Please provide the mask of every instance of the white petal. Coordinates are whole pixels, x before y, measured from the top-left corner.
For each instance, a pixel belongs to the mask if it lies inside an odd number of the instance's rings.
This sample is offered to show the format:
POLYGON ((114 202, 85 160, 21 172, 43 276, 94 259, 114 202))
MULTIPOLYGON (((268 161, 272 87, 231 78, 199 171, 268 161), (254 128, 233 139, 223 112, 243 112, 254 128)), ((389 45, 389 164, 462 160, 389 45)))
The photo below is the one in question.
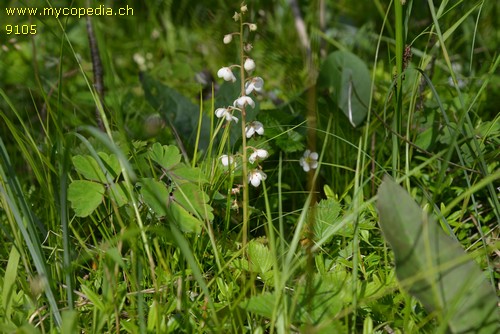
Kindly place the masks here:
POLYGON ((255 132, 255 130, 253 126, 249 126, 249 127, 247 126, 245 130, 246 132, 246 137, 248 138, 252 137, 255 132))
POLYGON ((319 157, 317 152, 313 152, 308 156, 313 160, 318 160, 318 156, 319 157))
POLYGON ((230 68, 226 67, 222 67, 222 68, 218 70, 217 75, 219 78, 223 78, 226 81, 236 82, 236 78, 232 72, 230 68))
POLYGON ((263 149, 259 149, 255 152, 259 158, 263 159, 268 157, 268 151, 267 151, 263 149))
POLYGON ((245 59, 244 68, 247 72, 252 72, 255 68, 256 66, 254 60, 250 58, 245 59))
POLYGON ((225 108, 219 108, 215 110, 215 113, 218 118, 220 118, 224 117, 227 112, 227 109, 225 108))

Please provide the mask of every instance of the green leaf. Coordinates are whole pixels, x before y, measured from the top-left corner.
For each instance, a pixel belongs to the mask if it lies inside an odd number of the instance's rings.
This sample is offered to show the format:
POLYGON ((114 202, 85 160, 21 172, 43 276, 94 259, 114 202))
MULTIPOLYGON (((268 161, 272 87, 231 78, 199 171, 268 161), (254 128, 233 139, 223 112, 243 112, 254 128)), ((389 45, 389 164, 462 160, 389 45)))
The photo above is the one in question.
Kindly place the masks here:
POLYGON ((329 199, 324 199, 319 202, 316 208, 315 215, 314 233, 316 240, 320 240, 324 237, 329 236, 329 238, 325 242, 329 241, 333 235, 333 231, 337 229, 336 224, 337 223, 341 208, 339 203, 331 198, 327 198, 329 199))
POLYGON ((440 315, 442 321, 446 321, 452 333, 498 333, 500 321, 495 291, 487 282, 482 272, 474 261, 467 259, 467 255, 459 244, 444 233, 435 220, 430 217, 417 205, 406 191, 386 176, 381 185, 378 192, 378 208, 380 216, 380 226, 395 255, 397 275, 403 285, 408 288, 410 293, 420 300, 428 312, 435 312, 440 315))
POLYGON ((172 146, 162 145, 156 142, 151 148, 149 153, 149 157, 154 161, 158 163, 163 169, 169 170, 173 168, 180 163, 181 159, 181 155, 179 150, 176 146, 172 146))
MULTIPOLYGON (((198 128, 200 108, 184 96, 175 90, 163 84, 146 74, 141 74, 141 80, 146 99, 150 105, 162 115, 181 137, 184 141, 190 143, 193 147, 195 143, 196 133, 198 128)), ((202 115, 201 133, 200 138, 210 138, 210 120, 206 115, 202 115)), ((205 149, 209 143, 209 139, 200 141, 200 148, 205 149)))
POLYGON ((208 221, 212 221, 214 219, 213 208, 208 204, 209 200, 209 196, 197 185, 193 183, 185 183, 179 185, 173 193, 174 200, 186 210, 192 214, 197 214, 202 217, 206 218, 208 221))
POLYGON ((16 247, 12 247, 10 253, 3 280, 3 285, 1 297, 2 307, 5 313, 5 318, 10 319, 13 303, 13 298, 16 293, 16 287, 18 267, 20 255, 16 247))
POLYGON ((99 166, 97 162, 92 156, 88 155, 75 155, 72 159, 74 165, 78 173, 82 174, 84 178, 88 180, 97 181, 103 183, 107 183, 106 177, 99 166))
POLYGON ((187 165, 182 164, 177 168, 176 168, 169 173, 169 176, 173 179, 175 179, 177 183, 182 182, 189 181, 202 184, 208 183, 208 180, 203 173, 200 168, 196 167, 187 166, 187 165))
POLYGON ((371 79, 369 70, 365 63, 358 57, 354 54, 348 51, 335 51, 328 56, 323 63, 320 72, 318 80, 318 86, 323 89, 328 89, 332 91, 334 100, 349 120, 354 127, 359 126, 363 121, 367 114, 370 96, 371 84, 371 79))
POLYGON ((121 173, 121 168, 120 163, 118 157, 114 154, 109 154, 109 155, 103 152, 98 152, 98 154, 107 170, 111 175, 112 179, 116 179, 118 175, 122 174, 121 173))
POLYGON ((251 297, 241 302, 239 306, 247 311, 263 316, 267 318, 272 318, 274 305, 278 299, 276 298, 275 294, 265 293, 264 294, 251 297))
POLYGON ((264 274, 270 271, 272 267, 273 263, 273 258, 271 253, 269 249, 263 244, 257 240, 254 239, 249 242, 248 247, 248 254, 252 265, 251 269, 260 273, 264 274))
POLYGON ((124 182, 120 182, 118 183, 114 183, 110 185, 107 189, 107 192, 111 200, 116 203, 117 206, 120 207, 128 203, 128 198, 127 193, 124 182))
POLYGON ((105 190, 103 185, 99 183, 85 180, 77 180, 72 182, 69 186, 68 191, 68 198, 71 203, 71 206, 75 212, 76 216, 81 217, 85 217, 90 215, 102 202, 105 190))
POLYGON ((195 217, 189 212, 181 206, 175 202, 171 202, 168 206, 168 210, 169 216, 179 227, 181 231, 188 233, 193 233, 200 234, 202 226, 202 222, 195 217))
POLYGON ((158 217, 162 217, 166 216, 166 205, 169 199, 169 191, 164 183, 150 178, 145 178, 140 181, 141 186, 140 190, 143 200, 146 205, 153 210, 158 217))

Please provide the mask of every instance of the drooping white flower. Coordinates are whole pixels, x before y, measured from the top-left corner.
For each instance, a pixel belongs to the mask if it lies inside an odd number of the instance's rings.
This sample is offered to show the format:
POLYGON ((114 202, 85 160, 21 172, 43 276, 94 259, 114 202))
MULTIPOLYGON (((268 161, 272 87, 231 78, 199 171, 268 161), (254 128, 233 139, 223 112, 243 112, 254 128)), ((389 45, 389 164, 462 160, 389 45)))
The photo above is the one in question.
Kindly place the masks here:
POLYGON ((241 7, 240 8, 241 13, 243 13, 247 12, 248 9, 246 4, 242 3, 241 7))
POLYGON ((245 129, 247 139, 248 138, 252 137, 255 133, 262 135, 264 134, 264 128, 262 123, 258 121, 252 121, 245 129))
POLYGON ((223 78, 226 81, 236 82, 236 78, 229 67, 222 67, 222 68, 218 70, 217 75, 219 78, 223 78))
POLYGON ((316 169, 318 165, 318 153, 314 152, 309 151, 311 150, 306 150, 303 155, 299 162, 305 172, 309 172, 312 169, 316 169))
POLYGON ((232 34, 226 34, 223 39, 223 43, 225 44, 229 44, 232 40, 232 34))
POLYGON ((257 29, 257 25, 253 23, 252 23, 248 25, 250 26, 249 27, 250 31, 256 31, 257 29))
POLYGON ((249 73, 250 73, 255 69, 256 65, 253 59, 249 58, 247 58, 244 63, 244 69, 249 73))
POLYGON ((253 108, 255 107, 255 103, 252 98, 251 98, 248 96, 241 96, 236 100, 234 101, 233 106, 237 107, 238 108, 242 108, 247 105, 249 105, 253 108))
POLYGON ((269 155, 268 151, 263 149, 257 149, 251 154, 249 158, 249 162, 252 164, 254 164, 256 160, 263 159, 267 158, 269 155))
POLYGON ((234 158, 231 156, 226 155, 222 155, 220 158, 222 165, 225 167, 229 166, 231 164, 232 166, 234 162, 234 158))
POLYGON ((229 122, 233 120, 234 121, 237 123, 238 122, 238 118, 232 115, 227 108, 219 108, 215 110, 215 113, 218 118, 220 118, 225 117, 228 122, 229 120, 229 122))
POLYGON ((267 176, 262 170, 258 169, 253 169, 248 176, 248 182, 252 184, 254 187, 258 187, 260 185, 261 181, 266 180, 267 176))
POLYGON ((246 95, 248 95, 254 91, 259 92, 262 90, 264 83, 263 79, 260 77, 255 77, 245 83, 245 89, 246 95))

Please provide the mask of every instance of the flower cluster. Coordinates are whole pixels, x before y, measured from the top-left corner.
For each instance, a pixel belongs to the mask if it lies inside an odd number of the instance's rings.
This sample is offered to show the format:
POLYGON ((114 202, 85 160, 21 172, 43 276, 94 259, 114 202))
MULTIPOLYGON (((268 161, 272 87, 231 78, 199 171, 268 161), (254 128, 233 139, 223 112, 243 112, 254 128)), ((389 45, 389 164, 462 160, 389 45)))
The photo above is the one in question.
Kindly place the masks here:
MULTIPOLYGON (((256 68, 256 63, 248 54, 252 48, 251 44, 247 43, 243 43, 243 50, 245 53, 240 65, 236 65, 224 66, 218 70, 217 76, 227 82, 235 83, 237 79, 232 69, 239 69, 241 80, 244 80, 244 90, 243 87, 239 97, 234 100, 232 106, 222 107, 215 110, 216 117, 223 118, 229 123, 233 121, 236 123, 240 120, 233 114, 239 112, 244 123, 246 114, 245 109, 248 107, 255 108, 255 102, 250 95, 258 93, 262 91, 264 85, 264 81, 261 77, 253 76, 252 75, 256 68)), ((250 32, 257 31, 257 25, 253 23, 244 22, 243 18, 248 9, 244 3, 240 7, 240 13, 236 12, 233 16, 234 21, 240 22, 241 31, 230 33, 223 36, 223 44, 230 44, 235 36, 243 38, 242 33, 245 26, 250 32)), ((265 149, 246 146, 246 139, 243 142, 243 160, 245 160, 248 152, 249 156, 247 161, 243 161, 243 165, 247 163, 253 165, 267 158, 270 154, 265 149)), ((255 120, 241 126, 244 137, 249 139, 256 136, 260 136, 264 134, 264 125, 260 122, 255 120)), ((247 182, 255 187, 259 186, 261 182, 267 178, 261 167, 257 166, 248 172, 243 172, 247 182)), ((222 165, 226 167, 233 164, 233 158, 224 154, 220 158, 222 165)))

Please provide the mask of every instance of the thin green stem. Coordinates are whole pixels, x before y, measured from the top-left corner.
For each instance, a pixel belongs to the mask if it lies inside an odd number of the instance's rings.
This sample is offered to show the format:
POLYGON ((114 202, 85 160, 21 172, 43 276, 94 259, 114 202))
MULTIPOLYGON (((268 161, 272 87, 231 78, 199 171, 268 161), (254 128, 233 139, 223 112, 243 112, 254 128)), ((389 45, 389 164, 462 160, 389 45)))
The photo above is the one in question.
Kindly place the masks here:
MULTIPOLYGON (((249 214, 249 199, 248 180, 247 153, 247 146, 245 130, 246 124, 246 117, 245 106, 242 106, 241 111, 241 120, 242 142, 242 170, 243 206, 243 220, 242 243, 242 249, 245 251, 247 243, 247 239, 249 214)), ((245 93, 245 80, 244 59, 243 22, 243 14, 240 17, 240 46, 240 74, 241 96, 247 95, 245 93)))

